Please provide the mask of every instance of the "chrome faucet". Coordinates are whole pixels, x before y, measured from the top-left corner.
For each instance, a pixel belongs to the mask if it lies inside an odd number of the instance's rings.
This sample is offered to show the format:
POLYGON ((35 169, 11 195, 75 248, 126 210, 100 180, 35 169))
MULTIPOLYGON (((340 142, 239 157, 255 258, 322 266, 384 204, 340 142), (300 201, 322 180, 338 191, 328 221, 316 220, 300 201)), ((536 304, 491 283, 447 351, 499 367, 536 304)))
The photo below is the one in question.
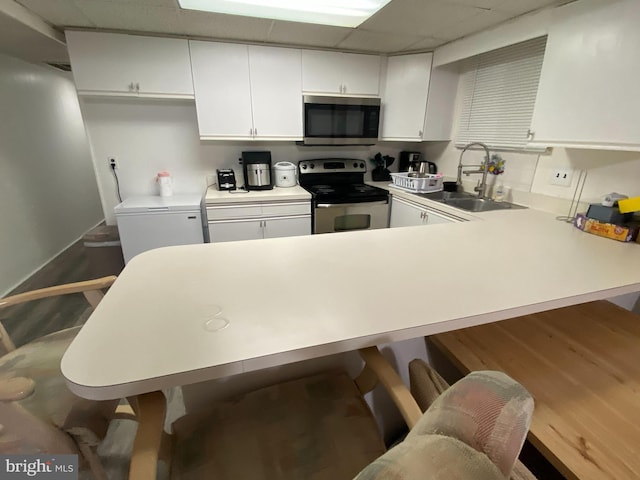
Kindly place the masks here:
POLYGON ((460 187, 462 184, 462 179, 461 177, 463 173, 467 176, 471 174, 482 174, 482 181, 478 180, 478 184, 473 190, 478 193, 479 198, 486 198, 487 181, 487 177, 489 166, 490 156, 490 152, 488 148, 484 143, 477 142, 473 142, 466 145, 463 149, 460 155, 458 168, 457 183, 460 187), (463 154, 472 146, 480 146, 485 150, 486 154, 484 163, 477 165, 462 165, 463 154), (463 168, 471 168, 474 167, 478 170, 469 170, 463 171, 463 168))

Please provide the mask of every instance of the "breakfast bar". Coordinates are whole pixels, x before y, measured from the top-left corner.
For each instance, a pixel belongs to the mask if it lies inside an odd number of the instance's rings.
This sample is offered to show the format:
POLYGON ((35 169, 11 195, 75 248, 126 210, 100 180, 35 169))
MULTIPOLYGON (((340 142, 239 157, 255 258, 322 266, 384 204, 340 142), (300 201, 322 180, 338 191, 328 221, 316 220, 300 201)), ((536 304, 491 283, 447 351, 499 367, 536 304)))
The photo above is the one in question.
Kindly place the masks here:
POLYGON ((586 234, 538 210, 490 212, 470 222, 335 234, 161 248, 138 255, 128 265, 68 349, 62 361, 62 371, 72 392, 89 399, 121 398, 396 341, 420 337, 620 295, 640 290, 640 247, 586 234), (391 253, 389 246, 407 245, 406 254, 391 253), (416 245, 423 254, 414 255, 416 245), (287 291, 286 300, 277 293, 287 291))

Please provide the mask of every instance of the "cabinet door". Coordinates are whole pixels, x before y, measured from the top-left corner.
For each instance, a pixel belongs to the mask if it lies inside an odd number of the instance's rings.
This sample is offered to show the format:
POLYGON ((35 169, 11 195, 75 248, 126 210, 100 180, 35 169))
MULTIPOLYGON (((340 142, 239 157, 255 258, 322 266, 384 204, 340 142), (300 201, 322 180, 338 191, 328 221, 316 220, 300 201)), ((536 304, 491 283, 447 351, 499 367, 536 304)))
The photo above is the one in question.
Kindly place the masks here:
POLYGON ((383 96, 383 111, 382 140, 417 141, 422 140, 428 96, 432 56, 431 52, 423 54, 395 56, 388 59, 385 90, 383 96))
POLYGON ((263 239, 263 220, 235 220, 233 221, 210 222, 208 225, 210 242, 213 243, 233 241, 259 239, 263 239))
POLYGON ((247 139, 253 137, 253 131, 248 54, 248 47, 244 45, 197 41, 189 41, 199 130, 201 138, 218 139, 247 139))
POLYGON ((342 61, 343 53, 311 50, 302 50, 302 87, 305 92, 326 93, 340 94, 343 82, 342 61))
POLYGON ((76 86, 80 94, 133 95, 160 97, 193 98, 193 88, 189 52, 187 40, 106 33, 67 31, 66 38, 76 86))
POLYGON ((349 95, 379 95, 380 65, 380 57, 373 55, 349 54, 344 53, 341 58, 342 82, 343 88, 342 93, 349 95))
POLYGON ((455 221, 454 219, 438 214, 428 208, 425 212, 425 224, 430 225, 448 223, 454 223, 455 221))
POLYGON ((303 216, 305 217, 274 218, 266 219, 264 225, 264 238, 273 238, 294 236, 311 235, 311 216, 303 216))
POLYGON ((397 197, 392 197, 391 211, 390 224, 390 228, 411 226, 422 225, 426 223, 426 210, 425 208, 413 203, 397 197))
POLYGON ((302 106, 301 50, 296 49, 254 46, 249 46, 249 61, 254 134, 257 139, 301 140, 303 135, 302 106))
POLYGON ((638 19, 640 15, 640 2, 629 0, 615 3, 589 0, 564 7, 569 15, 550 27, 531 129, 534 133, 533 144, 602 148, 640 148, 640 117, 637 110, 640 105, 640 91, 637 86, 640 68, 638 19))

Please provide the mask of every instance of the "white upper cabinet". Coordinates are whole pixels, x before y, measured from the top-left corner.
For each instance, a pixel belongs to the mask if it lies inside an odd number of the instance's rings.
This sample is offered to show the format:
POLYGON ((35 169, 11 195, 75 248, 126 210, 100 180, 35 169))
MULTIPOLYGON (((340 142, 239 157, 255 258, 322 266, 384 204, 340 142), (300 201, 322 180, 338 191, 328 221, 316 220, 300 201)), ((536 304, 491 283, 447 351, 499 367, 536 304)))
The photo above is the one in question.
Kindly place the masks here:
POLYGON ((301 140, 303 135, 302 105, 301 51, 297 49, 256 46, 249 46, 249 60, 254 137, 260 139, 301 140))
POLYGON ((418 141, 422 140, 429 88, 432 54, 426 53, 423 54, 395 56, 388 58, 385 87, 382 97, 383 108, 382 115, 382 128, 381 139, 386 140, 409 140, 418 141))
POLYGON ((392 56, 387 61, 386 79, 382 99, 383 106, 381 139, 391 141, 435 141, 450 140, 459 74, 456 68, 444 66, 432 68, 433 53, 392 56))
POLYGON ((640 90, 637 85, 640 74, 640 58, 638 54, 640 42, 640 30, 637 25, 640 14, 640 1, 630 0, 616 3, 590 0, 569 5, 563 8, 569 14, 550 27, 539 87, 531 129, 533 136, 531 143, 546 146, 565 146, 569 147, 640 150, 640 90))
POLYGON ((302 140, 302 103, 300 50, 293 49, 255 46, 199 41, 190 41, 191 57, 200 137, 205 139, 302 140))
POLYGON ((248 46, 244 45, 198 41, 189 41, 199 130, 201 138, 238 139, 253 138, 253 126, 248 55, 248 46))
POLYGON ((90 32, 66 31, 66 39, 78 94, 94 95, 139 96, 166 98, 193 98, 193 87, 187 40, 170 38, 149 37, 121 34, 90 32))
POLYGON ((305 92, 351 95, 368 95, 375 96, 379 95, 379 86, 381 58, 379 56, 308 50, 302 50, 302 87, 305 92))

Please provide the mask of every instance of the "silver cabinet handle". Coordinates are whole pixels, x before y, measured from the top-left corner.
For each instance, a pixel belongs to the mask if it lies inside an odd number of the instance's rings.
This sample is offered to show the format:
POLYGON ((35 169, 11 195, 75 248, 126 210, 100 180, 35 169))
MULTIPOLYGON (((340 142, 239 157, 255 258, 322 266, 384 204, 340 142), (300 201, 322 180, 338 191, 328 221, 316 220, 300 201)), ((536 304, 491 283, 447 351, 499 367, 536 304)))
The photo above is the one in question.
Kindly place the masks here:
POLYGON ((139 83, 136 83, 136 92, 139 92, 140 90, 140 88, 139 83))
POLYGON ((254 128, 254 135, 257 136, 258 134, 257 128, 254 128))
POLYGON ((250 130, 249 135, 252 136, 253 136, 253 128, 250 128, 250 130))
POLYGON ((131 82, 128 86, 129 91, 134 91, 135 87, 133 82, 131 82))
POLYGON ((424 223, 428 223, 429 216, 427 212, 425 212, 424 215, 424 223))
POLYGON ((423 131, 421 130, 419 130, 419 137, 422 137, 423 135, 423 131))
POLYGON ((527 138, 530 140, 534 140, 535 136, 535 132, 530 129, 528 129, 527 134, 527 138))

